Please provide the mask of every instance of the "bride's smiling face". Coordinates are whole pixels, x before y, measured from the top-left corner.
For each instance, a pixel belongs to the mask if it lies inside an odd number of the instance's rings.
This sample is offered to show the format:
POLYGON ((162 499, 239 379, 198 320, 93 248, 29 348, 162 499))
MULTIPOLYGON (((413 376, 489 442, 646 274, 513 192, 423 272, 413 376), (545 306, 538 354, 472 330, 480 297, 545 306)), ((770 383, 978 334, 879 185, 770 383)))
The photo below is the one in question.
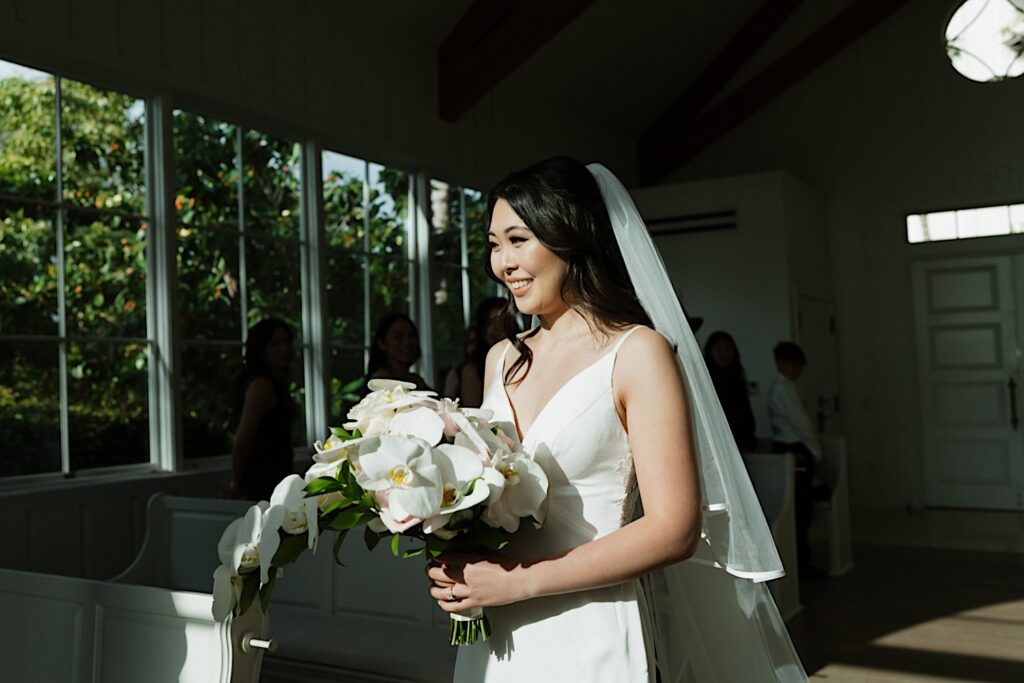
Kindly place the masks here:
POLYGON ((490 263, 493 274, 511 291, 520 312, 529 315, 542 315, 556 313, 568 307, 562 296, 562 289, 567 270, 566 262, 543 244, 504 199, 498 199, 494 206, 488 233, 490 248, 490 263))

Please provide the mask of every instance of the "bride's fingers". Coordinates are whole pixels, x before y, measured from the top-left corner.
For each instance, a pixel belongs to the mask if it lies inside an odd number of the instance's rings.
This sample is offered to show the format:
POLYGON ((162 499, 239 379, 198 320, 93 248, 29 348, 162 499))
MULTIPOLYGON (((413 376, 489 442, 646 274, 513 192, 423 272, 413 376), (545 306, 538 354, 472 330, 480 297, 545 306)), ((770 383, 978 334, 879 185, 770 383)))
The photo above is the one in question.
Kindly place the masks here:
POLYGON ((446 611, 458 611, 467 608, 466 600, 468 599, 467 587, 462 585, 443 586, 432 585, 428 593, 437 601, 440 607, 446 611))
POLYGON ((462 578, 462 572, 461 568, 449 567, 443 567, 436 566, 427 568, 427 576, 433 581, 437 583, 447 584, 451 584, 460 582, 462 578))

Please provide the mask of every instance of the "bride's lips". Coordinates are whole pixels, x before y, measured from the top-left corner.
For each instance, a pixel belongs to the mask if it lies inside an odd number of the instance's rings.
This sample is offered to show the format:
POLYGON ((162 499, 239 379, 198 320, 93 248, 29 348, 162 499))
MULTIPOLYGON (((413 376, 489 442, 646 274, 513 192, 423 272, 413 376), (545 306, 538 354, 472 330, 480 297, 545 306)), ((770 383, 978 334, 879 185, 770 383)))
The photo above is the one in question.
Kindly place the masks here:
POLYGON ((521 279, 519 280, 511 280, 506 282, 507 286, 515 297, 519 297, 525 295, 532 283, 533 279, 521 279))

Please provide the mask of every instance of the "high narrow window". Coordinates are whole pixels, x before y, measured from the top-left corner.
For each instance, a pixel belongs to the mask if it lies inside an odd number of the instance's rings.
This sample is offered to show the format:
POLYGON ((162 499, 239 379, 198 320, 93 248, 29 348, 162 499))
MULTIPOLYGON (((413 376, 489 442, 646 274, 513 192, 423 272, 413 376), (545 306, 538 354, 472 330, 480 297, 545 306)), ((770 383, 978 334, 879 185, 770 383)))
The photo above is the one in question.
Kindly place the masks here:
POLYGON ((908 242, 915 243, 984 237, 1024 233, 1024 204, 1007 205, 908 215, 906 220, 908 242))

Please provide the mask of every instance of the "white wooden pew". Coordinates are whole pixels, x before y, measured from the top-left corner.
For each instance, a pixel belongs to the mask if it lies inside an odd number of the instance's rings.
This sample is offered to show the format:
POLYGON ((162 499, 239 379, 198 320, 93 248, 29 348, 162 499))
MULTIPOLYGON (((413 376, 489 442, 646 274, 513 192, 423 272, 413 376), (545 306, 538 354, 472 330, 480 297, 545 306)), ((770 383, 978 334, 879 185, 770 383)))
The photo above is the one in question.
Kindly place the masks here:
POLYGON ((817 469, 816 475, 819 480, 830 487, 832 493, 828 501, 818 501, 815 506, 817 512, 823 519, 829 552, 829 574, 836 577, 844 575, 853 568, 848 472, 848 458, 845 439, 841 436, 823 440, 823 458, 817 469))
POLYGON ((799 595, 796 548, 794 486, 794 457, 788 454, 747 454, 743 456, 752 483, 772 533, 786 573, 783 578, 770 582, 769 586, 782 618, 787 621, 802 610, 799 595))
MULTIPOLYGON (((368 553, 358 529, 346 541, 342 551, 344 567, 337 565, 332 555, 333 533, 324 534, 322 547, 314 554, 307 551, 276 583, 268 615, 268 636, 278 648, 263 658, 263 683, 282 681, 451 681, 455 649, 447 643, 448 620, 428 595, 423 558, 398 559, 383 545, 368 553)), ((216 546, 224 527, 252 503, 157 495, 150 501, 146 540, 134 564, 116 580, 207 593, 212 589, 212 574, 218 563, 216 546)))
POLYGON ((243 646, 243 638, 263 635, 262 614, 254 609, 240 619, 218 624, 211 617, 212 598, 206 594, 11 570, 0 570, 0 663, 2 680, 20 683, 92 682, 102 683, 256 683, 259 679, 260 652, 243 646))

